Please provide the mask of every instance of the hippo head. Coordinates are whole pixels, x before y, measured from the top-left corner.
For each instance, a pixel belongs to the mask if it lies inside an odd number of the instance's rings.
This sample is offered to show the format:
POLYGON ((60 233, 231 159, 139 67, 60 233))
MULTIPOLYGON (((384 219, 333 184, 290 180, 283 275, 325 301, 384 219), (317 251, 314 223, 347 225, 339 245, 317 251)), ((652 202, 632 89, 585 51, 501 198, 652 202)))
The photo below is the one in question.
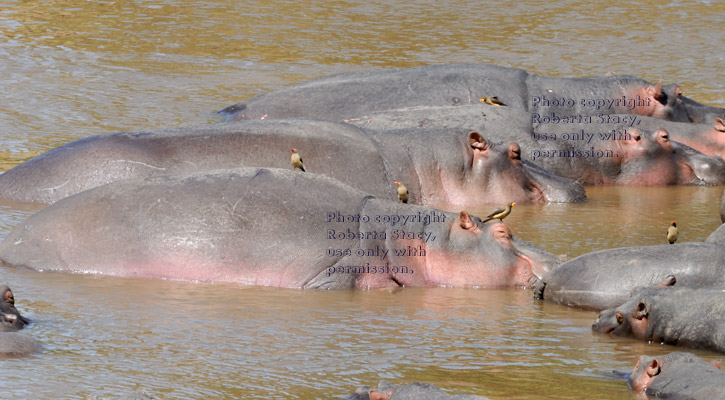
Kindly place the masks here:
POLYGON ((617 157, 612 158, 612 163, 606 167, 617 171, 609 171, 608 176, 616 176, 616 184, 639 186, 650 186, 680 184, 722 184, 725 180, 725 162, 717 157, 708 157, 688 147, 671 141, 669 134, 665 129, 659 129, 651 134, 637 129, 633 129, 626 132, 615 144, 617 157))
MULTIPOLYGON (((698 386, 692 382, 698 382, 696 377, 715 377, 720 375, 721 362, 717 360, 707 363, 690 353, 678 352, 673 352, 666 355, 654 357, 646 356, 640 356, 635 367, 628 380, 628 385, 636 392, 640 393, 655 394, 655 392, 663 398, 693 398, 686 396, 669 396, 673 392, 667 393, 667 389, 670 384, 673 391, 683 387, 675 383, 675 379, 681 382, 685 380, 689 382, 688 386, 694 388, 698 386), (657 390, 647 390, 652 388, 653 384, 657 384, 657 390), (662 382, 654 382, 659 379, 662 382)), ((701 398, 715 398, 709 396, 701 398)))
POLYGON ((0 285, 0 301, 4 304, 8 304, 13 307, 15 303, 14 296, 11 289, 6 285, 2 285, 1 287, 0 285))
MULTIPOLYGON (((521 160, 521 149, 517 143, 493 144, 485 139, 477 132, 469 132, 465 142, 463 165, 449 164, 435 172, 440 175, 441 187, 434 193, 430 193, 430 197, 435 198, 428 205, 438 205, 475 206, 483 204, 516 202, 525 203, 541 203, 549 201, 583 201, 585 197, 583 188, 570 180, 557 177, 521 160)), ((460 157, 448 156, 452 160, 460 160, 460 157)), ((440 159, 437 153, 434 157, 440 159)))
POLYGON ((638 360, 632 373, 628 379, 628 383, 631 389, 639 393, 644 393, 656 377, 660 374, 663 361, 653 357, 641 356, 638 360))
POLYGON ((461 211, 450 227, 447 241, 441 241, 434 247, 429 247, 429 257, 426 263, 426 283, 430 285, 471 287, 530 286, 550 268, 549 259, 543 250, 541 258, 531 253, 524 254, 515 246, 510 229, 502 222, 484 223, 478 218, 461 211))
MULTIPOLYGON (((678 184, 725 185, 725 160, 717 156, 709 156, 684 144, 676 143, 675 150, 680 173, 678 184)), ((663 128, 658 131, 666 132, 663 128)))
POLYGON ((716 117, 712 123, 700 124, 695 125, 703 128, 688 134, 683 128, 683 132, 674 131, 673 134, 676 134, 676 140, 683 144, 691 147, 709 156, 716 156, 721 158, 725 158, 725 120, 716 117))
POLYGON ((601 333, 610 334, 618 336, 632 336, 640 340, 645 339, 648 322, 649 308, 648 301, 642 299, 637 300, 631 300, 618 308, 605 310, 601 312, 598 318, 592 326, 593 330, 601 333))
POLYGON ((638 88, 631 96, 643 100, 634 106, 633 111, 636 114, 654 117, 671 121, 690 122, 686 106, 682 98, 682 90, 677 84, 665 85, 658 83, 655 85, 646 85, 638 88))

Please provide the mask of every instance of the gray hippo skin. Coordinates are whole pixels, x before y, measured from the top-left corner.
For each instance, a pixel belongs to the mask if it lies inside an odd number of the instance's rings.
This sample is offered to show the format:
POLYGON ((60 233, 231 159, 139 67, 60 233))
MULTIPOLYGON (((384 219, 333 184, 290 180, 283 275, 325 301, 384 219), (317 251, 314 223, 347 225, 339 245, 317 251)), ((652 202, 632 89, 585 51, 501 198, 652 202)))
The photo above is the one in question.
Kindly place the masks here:
POLYGON ((657 357, 641 356, 628 380, 629 387, 637 393, 643 393, 654 398, 671 399, 706 400, 725 399, 725 374, 714 364, 705 362, 691 353, 674 352, 666 355, 657 357))
POLYGON ((725 246, 712 243, 682 243, 684 244, 632 247, 603 250, 585 254, 564 263, 547 274, 543 280, 544 284, 543 299, 570 306, 596 310, 601 310, 616 307, 627 301, 634 289, 666 283, 672 276, 676 277, 678 287, 706 288, 725 287, 725 246))
POLYGON ((357 389, 347 400, 418 400, 422 399, 429 400, 487 400, 487 398, 481 396, 461 394, 449 394, 437 387, 431 384, 419 383, 411 383, 403 385, 394 385, 385 381, 381 381, 376 388, 372 389, 368 386, 364 386, 357 389))
POLYGON ((36 340, 29 336, 18 332, 0 332, 0 359, 7 358, 24 357, 41 352, 42 348, 40 344, 36 340))
POLYGON ((98 395, 93 395, 86 397, 86 400, 112 400, 110 399, 117 400, 160 400, 161 398, 147 392, 143 390, 141 390, 119 397, 115 397, 113 398, 100 396, 98 395))
POLYGON ((12 331, 21 329, 26 325, 30 323, 28 319, 22 316, 15 306, 15 299, 12 290, 6 285, 2 285, 0 288, 0 322, 0 331, 12 331))
MULTIPOLYGON (((220 111, 231 120, 300 117, 339 121, 378 111, 424 106, 451 106, 478 103, 483 96, 495 96, 508 106, 547 116, 553 112, 565 115, 586 115, 627 113, 652 116, 676 121, 691 122, 680 89, 675 85, 661 86, 633 76, 612 76, 592 78, 555 78, 532 74, 520 69, 481 64, 461 64, 457 65, 435 65, 386 71, 345 73, 316 79, 274 92, 260 95, 220 111), (564 105, 554 105, 554 101, 565 100, 564 105), (616 100, 626 100, 618 105, 616 100)), ((700 104, 689 99, 692 108, 700 104)))
POLYGON ((461 128, 476 130, 494 141, 513 141, 520 145, 522 160, 532 162, 550 172, 589 185, 615 184, 630 185, 706 184, 713 185, 725 184, 725 161, 719 157, 706 155, 686 145, 672 141, 669 132, 679 132, 680 137, 690 138, 689 143, 699 144, 695 138, 703 138, 701 147, 712 148, 706 138, 718 131, 703 124, 695 124, 672 122, 650 117, 630 115, 605 115, 585 118, 564 123, 546 123, 533 119, 529 112, 511 107, 498 107, 485 104, 433 107, 416 107, 365 114, 343 122, 378 131, 417 127, 420 133, 430 129, 461 128))
POLYGON ((694 348, 701 348, 725 353, 725 292, 721 289, 699 289, 679 287, 660 287, 658 288, 643 288, 634 292, 631 298, 619 307, 602 311, 592 327, 594 331, 620 336, 631 336, 637 339, 657 343, 662 343, 694 348))
POLYGON ((16 227, 0 245, 0 260, 10 266, 27 267, 40 271, 58 271, 213 282, 237 282, 242 284, 279 287, 336 289, 405 286, 449 286, 462 287, 527 286, 557 263, 554 255, 528 246, 519 252, 508 227, 500 222, 486 224, 462 211, 458 214, 376 198, 325 176, 280 169, 254 169, 248 168, 188 176, 169 176, 122 181, 92 189, 64 199, 38 212, 16 227))
POLYGON ((290 149, 297 148, 307 171, 327 175, 382 198, 397 199, 395 181, 401 181, 408 187, 410 202, 434 206, 465 206, 514 202, 568 202, 585 200, 584 190, 580 185, 549 173, 536 166, 521 161, 515 144, 494 145, 472 130, 442 128, 421 134, 414 130, 383 134, 367 131, 345 124, 308 120, 277 120, 273 121, 247 121, 231 124, 136 133, 117 133, 86 138, 61 146, 13 168, 0 176, 0 194, 7 199, 22 202, 51 203, 68 196, 100 185, 129 178, 191 173, 238 167, 264 167, 291 168, 290 149))
MULTIPOLYGON (((719 227, 711 234, 706 238, 705 243, 709 243, 718 244, 724 246, 725 246, 725 224, 724 224, 719 227)), ((721 217, 722 219, 722 214, 721 217)))

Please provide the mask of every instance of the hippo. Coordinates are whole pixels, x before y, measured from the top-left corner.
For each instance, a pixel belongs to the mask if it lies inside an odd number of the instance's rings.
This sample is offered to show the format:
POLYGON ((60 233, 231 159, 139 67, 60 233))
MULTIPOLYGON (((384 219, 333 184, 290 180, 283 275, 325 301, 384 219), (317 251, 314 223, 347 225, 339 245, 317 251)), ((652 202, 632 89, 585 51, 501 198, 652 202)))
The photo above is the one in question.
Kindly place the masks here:
POLYGON ((725 223, 725 191, 723 191, 723 193, 721 196, 720 212, 721 222, 725 223))
POLYGON ((253 121, 135 133, 123 132, 89 137, 66 144, 19 165, 0 176, 0 193, 7 199, 20 202, 51 203, 84 190, 122 179, 199 172, 238 167, 261 167, 294 168, 290 162, 290 148, 303 157, 307 171, 330 176, 381 198, 397 199, 395 181, 402 181, 410 192, 409 199, 411 203, 440 207, 521 202, 580 202, 586 199, 583 186, 552 174, 539 167, 521 160, 515 143, 497 144, 470 130, 444 128, 422 134, 411 129, 383 134, 360 129, 346 124, 297 119, 293 120, 253 121))
MULTIPOLYGON (((112 399, 116 400, 160 400, 160 398, 144 390, 140 390, 127 394, 112 399)), ((91 395, 86 398, 86 400, 110 400, 111 398, 103 396, 97 395, 91 395)))
POLYGON ((677 287, 708 288, 725 287, 725 246, 714 243, 700 243, 695 242, 672 245, 641 246, 601 250, 585 254, 563 263, 546 275, 543 279, 544 286, 543 293, 534 293, 542 299, 570 306, 594 310, 602 310, 619 306, 628 300, 635 288, 657 285, 667 286, 674 283, 672 276, 676 277, 677 287))
POLYGON ((6 285, 2 285, 0 288, 0 331, 17 330, 21 329, 26 325, 30 323, 28 319, 22 316, 15 306, 15 299, 12 290, 6 285))
POLYGON ((712 243, 721 245, 725 246, 725 224, 724 224, 719 227, 705 239, 705 243, 712 243))
POLYGON ((23 357, 41 352, 42 347, 36 340, 29 336, 22 333, 9 331, 0 331, 0 359, 8 358, 23 357))
POLYGON ((286 169, 242 168, 189 175, 178 175, 124 180, 85 191, 61 200, 38 212, 14 228, 0 245, 0 261, 10 266, 30 268, 39 271, 59 271, 127 277, 146 277, 211 282, 235 282, 248 285, 327 289, 423 286, 480 287, 527 287, 558 263, 556 257, 530 244, 519 246, 506 225, 499 222, 485 224, 466 212, 452 213, 421 206, 380 199, 325 176, 286 169))
POLYGON ((394 385, 386 381, 382 381, 373 389, 366 385, 359 388, 351 395, 346 400, 417 400, 421 399, 432 400, 487 400, 487 398, 482 396, 461 394, 449 394, 432 384, 420 383, 416 382, 402 385, 394 385))
MULTIPOLYGON (((372 112, 422 106, 453 106, 477 103, 485 96, 495 96, 506 106, 548 116, 558 113, 565 115, 630 114, 646 115, 676 121, 691 122, 681 89, 676 85, 653 84, 641 78, 623 75, 589 78, 557 78, 531 74, 521 69, 482 64, 460 64, 456 65, 436 65, 381 71, 344 73, 315 79, 281 90, 256 96, 247 101, 230 106, 219 112, 229 120, 305 117, 333 121, 340 121, 372 112)), ((691 109, 700 104, 688 99, 691 109)))
POLYGON ((627 302, 618 307, 602 311, 592 327, 594 331, 620 336, 631 336, 637 339, 652 342, 670 344, 694 348, 701 348, 725 353, 725 289, 700 289, 676 287, 643 288, 635 292, 627 302))
POLYGON ((679 96, 684 105, 690 122, 709 124, 718 119, 725 119, 725 107, 717 107, 707 106, 685 96, 679 96))
POLYGON ((417 127, 420 133, 429 129, 466 128, 482 132, 494 141, 513 141, 521 146, 521 160, 530 161, 555 174, 572 179, 587 185, 641 185, 696 184, 720 185, 725 183, 725 161, 719 157, 708 156, 686 145, 673 141, 666 127, 692 133, 692 126, 702 130, 704 125, 671 122, 649 117, 629 115, 605 115, 593 117, 569 119, 559 118, 555 120, 534 118, 526 111, 509 107, 493 107, 482 104, 460 106, 416 107, 370 113, 343 121, 364 128, 380 131, 417 127))
POLYGON ((657 357, 641 356, 628 380, 628 385, 636 392, 659 398, 672 399, 708 400, 725 398, 725 374, 721 371, 719 362, 708 363, 690 353, 673 352, 666 355, 657 357))

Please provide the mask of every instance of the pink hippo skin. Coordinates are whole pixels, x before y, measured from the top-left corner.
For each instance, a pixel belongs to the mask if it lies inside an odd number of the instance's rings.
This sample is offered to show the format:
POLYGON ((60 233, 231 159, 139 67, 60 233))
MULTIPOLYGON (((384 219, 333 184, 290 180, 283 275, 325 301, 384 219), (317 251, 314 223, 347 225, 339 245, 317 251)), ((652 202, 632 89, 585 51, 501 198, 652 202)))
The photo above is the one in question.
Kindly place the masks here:
POLYGON ((243 121, 239 123, 135 133, 117 133, 86 138, 59 147, 15 167, 0 176, 0 195, 7 199, 23 202, 50 203, 79 192, 104 184, 125 179, 176 174, 185 174, 229 168, 254 167, 291 168, 289 148, 296 148, 304 161, 304 166, 308 172, 326 175, 381 198, 398 199, 393 181, 402 181, 408 189, 410 203, 441 207, 509 203, 576 202, 585 200, 584 188, 578 184, 521 161, 516 143, 496 145, 469 129, 442 128, 423 133, 414 129, 382 135, 345 124, 307 120, 273 120, 269 121, 243 121))
POLYGON ((708 363, 689 353, 674 352, 663 356, 653 357, 641 356, 628 380, 629 385, 633 391, 657 398, 669 399, 708 400, 721 399, 725 398, 725 374, 720 369, 719 362, 708 363))
POLYGON ((556 264, 555 256, 513 238, 509 229, 502 223, 485 224, 463 211, 457 214, 393 201, 381 200, 324 176, 292 170, 250 168, 187 176, 170 176, 122 181, 92 189, 64 199, 35 214, 16 227, 0 246, 0 260, 9 265, 44 271, 59 271, 213 282, 236 282, 244 284, 293 288, 369 288, 393 286, 442 286, 477 287, 527 286, 556 264))
POLYGON ((528 111, 511 107, 495 107, 484 104, 472 105, 431 107, 414 107, 370 113, 345 121, 356 126, 382 131, 415 127, 418 132, 433 131, 446 128, 453 129, 466 128, 485 133, 487 140, 494 142, 514 141, 521 147, 520 155, 524 166, 534 164, 554 174, 569 178, 586 185, 666 185, 677 184, 718 185, 725 184, 725 161, 719 157, 708 156, 693 148, 672 139, 677 137, 691 144, 710 134, 710 125, 668 121, 656 118, 634 115, 606 115, 563 121, 564 115, 559 115, 559 123, 543 122, 552 120, 534 119, 528 111))

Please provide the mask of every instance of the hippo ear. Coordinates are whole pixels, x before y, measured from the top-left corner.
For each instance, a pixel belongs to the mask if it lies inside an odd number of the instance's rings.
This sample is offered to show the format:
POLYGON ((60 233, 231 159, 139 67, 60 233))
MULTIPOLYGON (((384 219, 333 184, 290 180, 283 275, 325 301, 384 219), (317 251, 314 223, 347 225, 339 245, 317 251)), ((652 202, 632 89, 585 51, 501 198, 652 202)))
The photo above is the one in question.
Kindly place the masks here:
POLYGON ((669 134, 665 129, 659 128, 655 133, 655 137, 657 141, 661 144, 667 143, 670 141, 669 134))
POLYGON ((720 118, 715 118, 714 123, 714 129, 720 132, 725 132, 725 121, 724 121, 720 118))
POLYGON ((713 360, 709 363, 715 367, 719 369, 721 369, 722 365, 722 360, 720 359, 716 359, 718 360, 713 360))
POLYGON ((649 377, 653 377, 659 374, 661 370, 659 364, 656 359, 655 359, 650 362, 650 363, 646 368, 646 372, 649 377))
POLYGON ((663 281, 656 284, 655 287, 670 287, 675 285, 677 281, 676 282, 676 277, 673 275, 668 275, 663 281))
POLYGON ((658 101, 663 104, 665 104, 664 101, 666 101, 666 96, 664 92, 662 90, 662 82, 660 81, 654 86, 650 86, 648 89, 648 94, 658 101))
POLYGON ((521 150, 519 145, 515 142, 510 142, 508 145, 508 155, 511 160, 521 160, 521 150))
POLYGON ((677 85, 675 85, 674 89, 674 93, 677 97, 681 97, 683 93, 681 88, 677 85))
POLYGON ((487 149, 488 148, 488 144, 484 138, 477 132, 473 131, 469 133, 469 143, 471 147, 471 148, 476 149, 483 151, 487 149))
POLYGON ((473 229, 477 226, 466 211, 461 211, 459 214, 460 224, 461 228, 465 229, 466 230, 471 230, 473 229))
POLYGON ((633 312, 633 317, 638 320, 642 319, 648 315, 648 307, 644 301, 640 301, 633 312))
POLYGON ((637 143, 641 141, 642 137, 641 133, 638 129, 634 129, 630 132, 631 139, 629 140, 623 140, 622 143, 626 145, 627 144, 631 144, 629 143, 635 142, 637 143))
POLYGON ((370 400, 389 400, 392 396, 393 392, 389 390, 387 391, 381 391, 377 389, 373 389, 368 392, 368 393, 370 400))

